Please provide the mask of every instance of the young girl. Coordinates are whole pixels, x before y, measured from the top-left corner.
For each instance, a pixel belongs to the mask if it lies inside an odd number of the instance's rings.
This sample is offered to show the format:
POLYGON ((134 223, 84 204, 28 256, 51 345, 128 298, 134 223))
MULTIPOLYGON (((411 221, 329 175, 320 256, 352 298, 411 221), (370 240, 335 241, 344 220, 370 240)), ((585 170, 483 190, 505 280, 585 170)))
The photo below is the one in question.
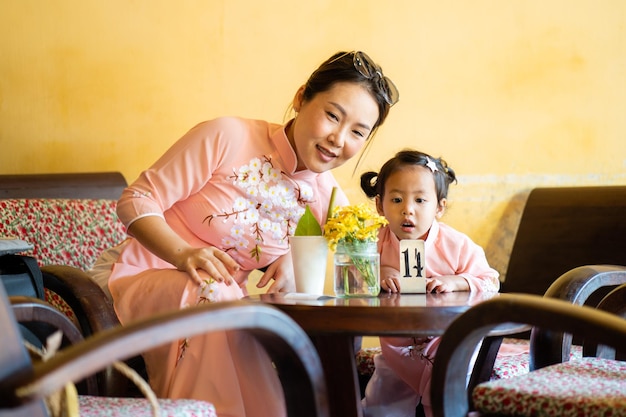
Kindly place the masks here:
MULTIPOLYGON (((399 253, 399 241, 403 239, 420 239, 425 241, 425 263, 426 291, 431 292, 476 291, 499 291, 498 272, 489 266, 482 248, 476 244, 466 235, 439 221, 446 209, 448 186, 456 180, 455 173, 444 161, 414 150, 402 150, 384 164, 379 173, 368 172, 361 175, 361 187, 367 196, 375 199, 377 209, 390 223, 379 231, 378 249, 381 256, 381 287, 383 291, 400 292, 399 253)), ((380 337, 382 353, 374 358, 375 371, 367 386, 363 402, 365 416, 414 417, 416 408, 421 400, 426 417, 431 416, 430 399, 430 380, 433 361, 439 341, 439 337, 416 338, 380 337)))

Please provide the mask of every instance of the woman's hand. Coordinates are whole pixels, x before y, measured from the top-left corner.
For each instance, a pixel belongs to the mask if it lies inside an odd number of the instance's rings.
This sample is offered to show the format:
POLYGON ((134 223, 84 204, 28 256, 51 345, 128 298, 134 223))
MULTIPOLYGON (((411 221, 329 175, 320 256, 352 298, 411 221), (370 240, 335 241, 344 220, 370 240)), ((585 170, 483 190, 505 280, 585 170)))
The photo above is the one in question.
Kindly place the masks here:
POLYGON ((230 286, 234 281, 233 274, 239 270, 240 266, 225 252, 213 247, 194 248, 170 228, 163 218, 156 216, 146 216, 135 221, 129 226, 128 231, 134 237, 144 246, 158 257, 171 264, 181 271, 187 272, 191 279, 198 284, 203 283, 198 270, 203 270, 212 278, 219 282, 224 282, 230 286))
POLYGON ((225 252, 213 247, 196 248, 190 247, 189 248, 178 252, 176 256, 176 260, 174 264, 178 270, 187 272, 195 283, 202 284, 202 279, 197 270, 204 270, 210 277, 219 282, 225 282, 226 285, 231 285, 234 281, 233 274, 239 270, 239 265, 225 252))
POLYGON ((295 281, 292 261, 290 252, 279 258, 273 263, 269 265, 257 284, 257 288, 264 288, 272 278, 274 281, 267 290, 267 293, 290 292, 295 292, 295 281))

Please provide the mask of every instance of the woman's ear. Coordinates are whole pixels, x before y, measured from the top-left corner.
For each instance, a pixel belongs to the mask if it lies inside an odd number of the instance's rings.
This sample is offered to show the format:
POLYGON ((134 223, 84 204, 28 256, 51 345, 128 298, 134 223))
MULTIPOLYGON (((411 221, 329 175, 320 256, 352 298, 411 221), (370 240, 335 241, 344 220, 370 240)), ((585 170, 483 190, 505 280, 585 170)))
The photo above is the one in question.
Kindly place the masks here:
POLYGON ((442 217, 445 212, 445 210, 447 206, 447 200, 448 199, 444 198, 439 201, 436 213, 436 218, 439 219, 442 217))
POLYGON ((302 104, 304 94, 305 86, 306 85, 302 85, 297 91, 294 97, 292 105, 293 108, 296 113, 300 111, 302 104))

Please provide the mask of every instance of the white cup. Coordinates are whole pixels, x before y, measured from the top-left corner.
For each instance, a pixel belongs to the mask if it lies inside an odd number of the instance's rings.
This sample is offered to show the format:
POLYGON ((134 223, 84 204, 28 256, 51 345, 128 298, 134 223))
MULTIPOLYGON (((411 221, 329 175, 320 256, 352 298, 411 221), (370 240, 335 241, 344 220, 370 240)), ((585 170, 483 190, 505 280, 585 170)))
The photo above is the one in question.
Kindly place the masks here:
POLYGON ((324 291, 324 285, 326 274, 328 247, 326 239, 322 236, 291 236, 289 239, 294 271, 296 291, 300 293, 317 294, 322 295, 324 291))

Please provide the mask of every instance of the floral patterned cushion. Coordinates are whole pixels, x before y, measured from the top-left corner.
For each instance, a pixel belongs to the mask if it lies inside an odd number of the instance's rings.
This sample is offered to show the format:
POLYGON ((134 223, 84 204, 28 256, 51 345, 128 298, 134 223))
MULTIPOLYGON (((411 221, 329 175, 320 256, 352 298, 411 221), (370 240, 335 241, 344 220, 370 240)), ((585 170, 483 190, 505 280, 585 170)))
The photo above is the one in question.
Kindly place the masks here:
MULTIPOLYGON (((525 374, 529 372, 529 357, 528 353, 517 353, 519 354, 505 355, 497 355, 491 375, 490 379, 493 380, 502 379, 525 374)), ((529 345, 529 341, 524 339, 504 338, 502 343, 512 345, 529 345)), ((582 346, 573 345, 571 349, 570 359, 582 358, 582 346)))
POLYGON ((626 362, 594 358, 583 358, 543 368, 517 377, 486 382, 477 386, 471 395, 477 411, 484 413, 497 413, 502 415, 529 416, 609 416, 626 415, 626 362))
POLYGON ((62 313, 71 320, 74 325, 80 330, 81 326, 75 313, 71 306, 61 297, 55 292, 48 288, 44 288, 45 301, 50 304, 62 313))
POLYGON ((35 257, 41 265, 69 265, 84 270, 90 269, 102 251, 121 242, 126 236, 124 227, 116 216, 116 201, 100 199, 6 199, 0 201, 0 236, 11 236, 20 238, 34 245, 34 249, 24 254, 35 257))
MULTIPOLYGON (((141 417, 153 417, 153 410, 148 400, 141 398, 116 398, 89 396, 79 396, 79 409, 81 417, 120 417, 124 416, 141 417)), ((204 401, 179 399, 175 400, 165 399, 158 399, 162 417, 217 417, 216 410, 212 404, 204 401)))

